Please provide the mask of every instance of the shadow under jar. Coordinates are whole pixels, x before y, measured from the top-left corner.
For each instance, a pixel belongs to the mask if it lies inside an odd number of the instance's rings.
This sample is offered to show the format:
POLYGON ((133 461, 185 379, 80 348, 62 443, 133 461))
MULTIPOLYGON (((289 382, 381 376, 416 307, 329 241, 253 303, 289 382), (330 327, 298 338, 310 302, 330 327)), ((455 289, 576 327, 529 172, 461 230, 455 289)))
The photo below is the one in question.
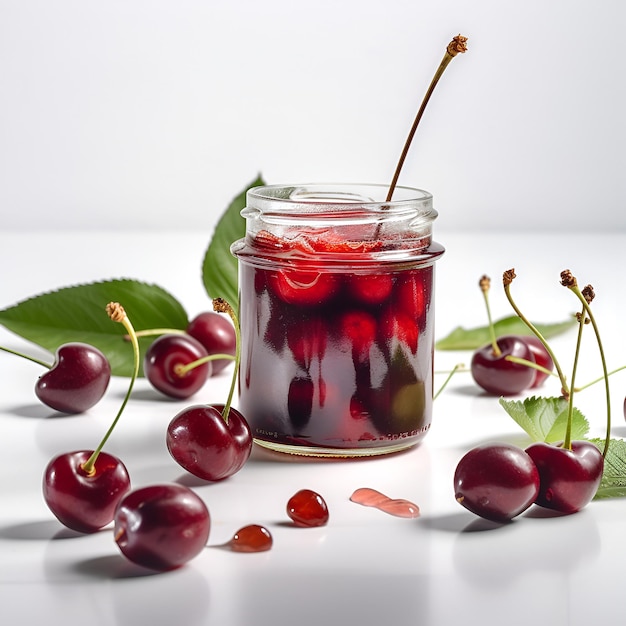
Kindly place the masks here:
POLYGON ((248 421, 256 443, 273 450, 301 455, 341 457, 370 456, 394 452, 413 446, 423 438, 431 424, 433 384, 434 315, 433 303, 434 263, 444 252, 443 247, 431 240, 432 224, 437 216, 428 191, 398 186, 391 201, 384 201, 388 188, 382 185, 338 184, 312 184, 293 186, 275 185, 249 189, 243 216, 246 220, 246 236, 232 245, 232 252, 239 259, 240 321, 242 337, 239 383, 239 407, 248 421))

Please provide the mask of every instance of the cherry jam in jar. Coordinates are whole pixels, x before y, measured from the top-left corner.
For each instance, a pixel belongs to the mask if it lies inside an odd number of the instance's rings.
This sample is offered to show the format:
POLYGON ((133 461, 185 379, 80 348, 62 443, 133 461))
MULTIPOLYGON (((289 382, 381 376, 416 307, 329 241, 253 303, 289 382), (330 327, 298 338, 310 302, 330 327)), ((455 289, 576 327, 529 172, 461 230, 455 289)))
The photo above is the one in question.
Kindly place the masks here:
POLYGON ((370 456, 394 452, 413 446, 423 438, 431 424, 433 385, 434 316, 433 298, 434 263, 444 252, 443 248, 431 240, 432 224, 437 216, 430 193, 421 190, 397 186, 391 201, 386 201, 387 187, 382 185, 316 184, 309 185, 256 187, 248 191, 245 210, 246 236, 231 247, 239 262, 240 320, 242 338, 238 405, 248 421, 256 443, 276 451, 315 456, 370 456))

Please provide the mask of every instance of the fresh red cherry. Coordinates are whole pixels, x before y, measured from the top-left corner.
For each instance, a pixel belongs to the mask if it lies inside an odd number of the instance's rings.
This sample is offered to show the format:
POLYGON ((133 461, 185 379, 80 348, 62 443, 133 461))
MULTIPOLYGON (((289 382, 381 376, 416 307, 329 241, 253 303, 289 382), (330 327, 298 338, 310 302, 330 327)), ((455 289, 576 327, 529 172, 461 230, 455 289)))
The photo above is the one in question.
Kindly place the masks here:
POLYGON ((583 508, 593 499, 601 482, 604 465, 604 458, 597 446, 587 441, 571 441, 571 449, 542 442, 531 444, 526 450, 538 469, 540 480, 540 490, 536 503, 543 507, 565 513, 573 513, 583 508))
POLYGON ((180 567, 199 554, 205 547, 209 537, 211 523, 209 511, 203 500, 189 488, 179 484, 158 484, 135 489, 123 497, 118 504, 114 518, 114 538, 121 552, 131 561, 144 567, 160 571, 172 570, 180 567))
POLYGON ((269 275, 269 283, 273 291, 285 302, 289 304, 304 306, 311 306, 323 304, 331 298, 337 290, 340 284, 335 274, 326 272, 299 270, 281 270, 269 275))
POLYGON ((112 521, 118 501, 130 488, 130 480, 126 467, 117 457, 104 452, 99 453, 92 473, 88 473, 82 468, 94 452, 90 450, 82 450, 58 455, 50 461, 45 470, 43 482, 43 494, 46 504, 63 525, 80 533, 92 533, 104 527, 112 521))
POLYGON ((329 513, 327 505, 322 496, 316 492, 309 489, 302 489, 297 492, 289 499, 286 507, 287 513, 297 527, 316 527, 326 525, 329 519, 329 513))
POLYGON ((535 379, 536 370, 526 365, 507 360, 507 356, 516 357, 527 361, 534 362, 533 354, 523 338, 512 335, 497 338, 497 344, 501 352, 499 355, 495 353, 493 345, 490 343, 474 352, 471 362, 471 373, 476 383, 490 394, 507 396, 517 394, 529 388, 535 379))
MULTIPOLYGON (((547 370, 552 371, 554 367, 554 363, 552 358, 541 341, 536 336, 532 335, 522 337, 522 339, 528 346, 533 356, 535 363, 547 370)), ((548 378, 549 374, 539 370, 535 370, 535 377, 531 385, 531 388, 535 388, 541 385, 548 378)))
POLYGON ((239 322, 230 304, 221 298, 214 298, 213 303, 215 311, 229 314, 236 332, 236 346, 235 365, 226 404, 196 405, 179 412, 169 424, 166 434, 166 445, 171 455, 184 469, 205 480, 217 481, 228 477, 239 471, 250 456, 252 444, 252 435, 247 422, 240 412, 232 408, 231 404, 235 389, 240 361, 240 337, 239 322))
POLYGON ((171 397, 179 399, 188 398, 198 391, 205 383, 212 370, 211 362, 204 362, 190 369, 185 368, 191 364, 208 356, 207 352, 201 343, 192 337, 178 334, 167 334, 159 336, 149 347, 144 358, 144 373, 151 384, 158 390, 171 397))
POLYGON ((132 342, 134 358, 134 368, 126 394, 119 410, 111 425, 95 450, 82 450, 59 455, 50 461, 45 470, 43 480, 43 494, 45 502, 57 518, 66 526, 77 531, 87 533, 94 532, 112 521, 115 508, 120 499, 130 489, 130 480, 125 466, 117 457, 101 451, 116 425, 127 403, 139 370, 139 346, 135 332, 122 306, 118 303, 109 303, 106 308, 107 313, 112 320, 123 324, 128 332, 132 342))
POLYGON ((252 438, 249 426, 241 413, 231 407, 226 421, 222 414, 225 405, 215 404, 192 406, 178 413, 169 424, 166 434, 166 445, 171 455, 184 469, 203 480, 218 481, 233 475, 241 469, 251 454, 252 438))
MULTIPOLYGON (((214 354, 229 354, 235 357, 236 339, 236 335, 232 323, 224 316, 212 311, 208 311, 199 314, 189 322, 186 332, 197 340, 202 344, 209 355, 214 354)), ((212 370, 210 375, 215 375, 233 361, 226 359, 217 359, 212 362, 212 370)))
POLYGON ((35 393, 41 402, 58 411, 71 414, 84 412, 96 404, 102 397, 106 391, 110 380, 111 370, 109 362, 101 351, 90 345, 78 342, 72 342, 61 345, 56 351, 55 361, 51 368, 38 379, 35 388, 35 393))
MULTIPOLYGON (((594 297, 593 287, 589 284, 581 291, 575 278, 569 269, 561 272, 561 285, 571 290, 583 306, 583 311, 576 317, 579 325, 570 388, 554 356, 554 366, 559 375, 564 395, 566 395, 568 407, 564 441, 557 444, 542 442, 532 444, 526 450, 538 469, 540 480, 540 490, 536 502, 540 506, 566 514, 578 511, 593 499, 601 483, 604 469, 604 456, 608 451, 611 429, 610 402, 607 396, 606 435, 603 452, 590 441, 571 441, 571 435, 574 410, 573 393, 580 349, 583 326, 588 319, 592 322, 599 350, 603 354, 602 344, 590 305, 594 297)), ((520 318, 524 319, 513 299, 509 289, 516 276, 514 270, 510 269, 503 273, 503 283, 507 297, 520 318)), ((602 358, 604 380, 608 390, 608 373, 604 359, 602 358)))
POLYGON ((497 522, 506 522, 520 514, 534 503, 539 493, 540 480, 538 471, 531 457, 521 448, 509 444, 497 443, 478 446, 466 453, 458 463, 454 476, 454 490, 456 500, 463 506, 478 516, 497 522))

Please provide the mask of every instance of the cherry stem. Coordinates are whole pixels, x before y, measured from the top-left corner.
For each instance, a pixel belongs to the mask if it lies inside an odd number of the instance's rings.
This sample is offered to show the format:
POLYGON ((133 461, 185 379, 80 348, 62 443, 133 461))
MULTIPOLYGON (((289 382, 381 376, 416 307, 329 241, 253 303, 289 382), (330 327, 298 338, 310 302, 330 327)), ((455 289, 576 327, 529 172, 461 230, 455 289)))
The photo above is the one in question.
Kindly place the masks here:
POLYGON ((47 368, 47 369, 51 369, 52 365, 45 362, 29 355, 1 346, 0 345, 0 350, 4 351, 11 354, 18 356, 31 361, 47 368))
POLYGON ((456 365, 452 370, 435 370, 432 372, 436 375, 441 375, 445 374, 448 375, 461 372, 466 373, 470 373, 471 369, 464 364, 460 363, 456 365))
POLYGON ((555 369, 561 384, 562 392, 565 397, 569 397, 569 387, 559 362, 548 343, 541 333, 526 317, 521 311, 514 301, 510 289, 510 285, 515 277, 513 268, 503 273, 503 283, 506 296, 511 306, 519 318, 541 342, 553 361, 555 369))
POLYGON ((520 364, 536 370, 550 376, 558 376, 554 372, 536 363, 520 357, 516 357, 512 355, 507 355, 504 360, 514 363, 520 364))
POLYGON ((492 318, 488 293, 490 288, 490 278, 484 274, 479 281, 479 286, 482 292, 488 319, 488 327, 490 332, 493 355, 497 357, 501 356, 502 352, 497 342, 497 338, 492 318))
POLYGON ((235 356, 231 354, 221 353, 217 353, 209 355, 200 358, 185 365, 180 364, 176 365, 174 369, 176 374, 181 377, 197 367, 206 363, 217 360, 235 360, 235 356))
POLYGON ((386 198, 386 202, 390 202, 395 189, 405 160, 414 136, 423 114, 433 92, 439 80, 452 59, 459 53, 464 53, 467 49, 466 45, 467 39, 459 34, 449 43, 443 58, 433 77, 417 113, 405 143, 394 173, 386 198))
MULTIPOLYGON (((576 388, 577 391, 581 391, 587 389, 593 385, 605 380, 604 374, 603 375, 583 385, 576 388)), ((626 365, 623 365, 607 373, 608 376, 612 376, 613 374, 617 373, 626 369, 626 365)))
POLYGON ((448 375, 438 390, 433 397, 433 401, 437 399, 437 398, 442 392, 445 388, 455 373, 459 371, 464 370, 465 366, 463 363, 458 363, 460 364, 455 365, 453 369, 448 373, 448 375))
POLYGON ((565 436, 563 446, 566 449, 571 450, 571 444, 572 428, 574 405, 573 400, 575 389, 575 381, 579 359, 580 351, 582 340, 582 334, 586 319, 585 310, 584 307, 578 319, 579 323, 579 329, 577 335, 576 348, 573 363, 571 379, 571 388, 568 400, 568 412, 565 436))
POLYGON ((134 367, 126 394, 115 418, 98 446, 86 462, 82 465, 82 469, 90 476, 95 472, 94 466, 97 459, 104 446, 112 433, 128 402, 135 382, 138 376, 140 360, 140 352, 138 340, 133 326, 124 309, 119 303, 113 302, 107 305, 106 310, 108 315, 114 322, 118 322, 122 324, 126 330, 132 343, 134 358, 134 367))
POLYGON ((222 412, 222 417, 227 424, 236 384, 241 356, 241 334, 238 320, 233 308, 227 301, 222 298, 214 298, 213 303, 214 312, 227 313, 230 317, 234 326, 236 343, 235 352, 235 365, 228 396, 222 412))
MULTIPOLYGON (((588 317, 594 330, 602 364, 603 376, 605 383, 605 390, 607 415, 606 424, 606 431, 603 454, 606 458, 610 443, 611 419, 611 410, 609 380, 609 374, 606 362, 605 354, 598 327, 594 316, 589 304, 593 295, 588 301, 579 288, 575 279, 570 274, 570 279, 574 279, 572 283, 565 279, 561 283, 567 287, 576 295, 583 305, 584 311, 588 317)), ((591 285, 584 289, 592 293, 591 285)))
MULTIPOLYGON (((152 329, 146 329, 138 331, 135 331, 135 334, 138 338, 152 336, 168 334, 178 334, 182 335, 185 334, 185 330, 176 328, 154 328, 152 329)), ((124 340, 131 341, 131 337, 128 333, 124 335, 124 340)))

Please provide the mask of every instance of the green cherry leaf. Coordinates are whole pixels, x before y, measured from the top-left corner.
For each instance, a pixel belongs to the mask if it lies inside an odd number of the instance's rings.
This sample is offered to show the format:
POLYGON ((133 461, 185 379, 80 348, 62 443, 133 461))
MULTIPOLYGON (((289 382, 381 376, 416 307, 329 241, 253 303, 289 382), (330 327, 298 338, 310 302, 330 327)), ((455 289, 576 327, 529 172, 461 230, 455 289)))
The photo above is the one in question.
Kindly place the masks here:
POLYGON ((250 188, 265 184, 260 175, 248 185, 241 193, 234 198, 218 221, 203 260, 202 267, 202 278, 205 289, 211 299, 219 297, 224 298, 236 311, 238 308, 238 261, 230 252, 231 245, 236 241, 244 237, 246 228, 245 220, 240 214, 246 204, 246 193, 250 188))
MULTIPOLYGON (((568 401, 561 397, 537 397, 533 396, 522 401, 500 398, 500 404, 506 411, 531 438, 534 442, 545 442, 552 443, 561 441, 565 438, 568 410, 568 401)), ((587 420, 578 409, 574 408, 572 419, 572 439, 583 439, 589 431, 589 424, 587 420)))
MULTIPOLYGON (((448 335, 437 341, 435 348, 441 350, 475 350, 491 342, 491 336, 488 326, 478 327, 468 329, 458 326, 448 335)), ((497 320, 494 324, 494 329, 497 337, 512 334, 526 336, 532 335, 532 331, 515 315, 497 320)), ((532 323, 546 339, 562 334, 577 324, 576 318, 572 317, 571 319, 555 323, 532 323)))
MULTIPOLYGON (((72 286, 34 296, 0 311, 0 324, 16 334, 52 352, 64 343, 76 341, 88 343, 100 349, 109 359, 113 374, 128 377, 133 373, 133 352, 131 344, 124 339, 125 330, 121 324, 114 322, 108 317, 105 308, 109 302, 119 302, 124 308, 135 329, 168 328, 184 329, 188 324, 188 314, 173 296, 158 286, 130 279, 116 279, 72 286)), ((154 337, 139 339, 143 353, 154 337)))
MULTIPOLYGON (((610 439, 609 446, 605 457, 603 474, 600 485, 594 499, 601 499, 626 496, 626 442, 622 439, 610 439)), ((602 450, 604 446, 604 439, 592 439, 590 440, 602 450)))

